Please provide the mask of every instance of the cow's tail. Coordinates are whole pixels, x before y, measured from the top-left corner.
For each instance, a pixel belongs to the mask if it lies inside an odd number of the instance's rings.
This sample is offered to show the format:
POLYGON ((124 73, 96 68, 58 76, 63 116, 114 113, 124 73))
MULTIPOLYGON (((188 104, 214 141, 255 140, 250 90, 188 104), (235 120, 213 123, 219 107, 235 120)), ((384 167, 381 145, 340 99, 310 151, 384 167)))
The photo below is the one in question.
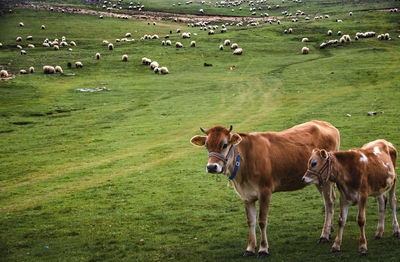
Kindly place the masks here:
POLYGON ((398 154, 396 148, 389 142, 388 141, 388 146, 389 152, 392 162, 394 168, 396 167, 396 163, 398 154))

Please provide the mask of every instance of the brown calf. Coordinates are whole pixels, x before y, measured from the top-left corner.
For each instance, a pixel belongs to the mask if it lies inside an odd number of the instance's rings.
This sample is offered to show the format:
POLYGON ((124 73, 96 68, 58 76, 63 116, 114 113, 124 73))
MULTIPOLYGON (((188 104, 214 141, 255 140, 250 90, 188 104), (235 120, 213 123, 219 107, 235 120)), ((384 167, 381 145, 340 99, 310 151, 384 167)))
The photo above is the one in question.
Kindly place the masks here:
MULTIPOLYGON (((255 202, 259 200, 259 211, 258 222, 261 233, 261 242, 258 254, 260 258, 269 254, 266 230, 268 213, 271 194, 275 192, 297 190, 306 186, 300 181, 307 168, 307 161, 311 154, 313 148, 318 147, 331 151, 338 151, 340 139, 338 130, 329 123, 315 120, 291 128, 281 132, 231 133, 232 127, 228 129, 220 126, 216 126, 207 130, 201 129, 207 136, 196 136, 191 139, 191 143, 197 146, 203 146, 207 147, 209 157, 206 169, 208 173, 225 173, 233 183, 235 190, 244 201, 249 229, 249 241, 244 256, 254 255, 256 246, 256 207, 255 202)), ((328 241, 331 231, 335 197, 332 182, 317 185, 318 190, 322 192, 325 203, 325 221, 320 240, 322 242, 328 241)))
POLYGON ((396 209, 395 186, 396 181, 395 166, 397 156, 397 152, 391 143, 381 139, 365 144, 361 149, 354 149, 344 152, 328 152, 322 149, 314 149, 309 160, 309 168, 303 178, 303 183, 318 183, 322 180, 335 182, 340 192, 340 208, 339 227, 337 236, 331 250, 333 252, 339 252, 341 247, 343 229, 346 222, 349 205, 359 205, 357 221, 360 227, 359 253, 367 254, 367 243, 365 235, 365 214, 367 198, 369 195, 377 198, 379 210, 379 220, 375 238, 378 239, 382 237, 384 230, 384 215, 386 200, 385 193, 389 191, 389 200, 393 215, 393 229, 395 237, 400 237, 399 227, 396 216, 396 209))

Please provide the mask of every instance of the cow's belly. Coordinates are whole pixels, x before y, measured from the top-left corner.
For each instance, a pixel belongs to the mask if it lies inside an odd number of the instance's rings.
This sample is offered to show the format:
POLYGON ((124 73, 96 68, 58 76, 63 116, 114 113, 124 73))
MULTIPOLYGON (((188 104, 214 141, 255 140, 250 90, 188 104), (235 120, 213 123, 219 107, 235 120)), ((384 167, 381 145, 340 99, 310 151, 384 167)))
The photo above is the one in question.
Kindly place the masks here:
POLYGON ((237 194, 245 201, 254 201, 258 199, 258 190, 250 185, 248 184, 244 184, 246 185, 234 183, 234 189, 237 194))

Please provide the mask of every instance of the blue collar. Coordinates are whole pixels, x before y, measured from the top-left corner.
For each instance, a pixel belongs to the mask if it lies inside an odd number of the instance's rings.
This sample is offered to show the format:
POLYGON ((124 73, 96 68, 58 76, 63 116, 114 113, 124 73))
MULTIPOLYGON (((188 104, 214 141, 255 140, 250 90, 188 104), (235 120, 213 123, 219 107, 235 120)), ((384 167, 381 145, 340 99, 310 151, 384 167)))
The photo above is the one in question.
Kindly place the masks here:
POLYGON ((239 153, 237 156, 236 163, 234 169, 232 173, 228 178, 229 180, 233 180, 235 177, 240 165, 240 158, 241 160, 239 153))

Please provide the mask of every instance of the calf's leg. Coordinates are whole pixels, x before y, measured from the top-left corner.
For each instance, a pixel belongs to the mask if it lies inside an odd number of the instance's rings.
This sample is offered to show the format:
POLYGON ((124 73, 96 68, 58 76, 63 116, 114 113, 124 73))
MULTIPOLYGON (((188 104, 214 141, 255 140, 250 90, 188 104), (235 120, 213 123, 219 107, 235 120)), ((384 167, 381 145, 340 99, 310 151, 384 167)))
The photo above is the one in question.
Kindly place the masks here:
POLYGON ((399 238, 400 236, 399 225, 397 220, 396 211, 396 205, 395 188, 395 183, 390 190, 389 192, 389 196, 390 206, 392 211, 393 217, 393 236, 399 238))
POLYGON ((384 224, 385 206, 385 194, 383 194, 378 197, 377 196, 378 206, 379 218, 378 223, 375 239, 379 239, 383 237, 382 236, 384 232, 384 224))
POLYGON ((271 196, 272 192, 268 189, 264 189, 266 190, 261 191, 259 198, 259 206, 260 204, 259 212, 259 216, 258 221, 261 234, 260 246, 258 254, 258 257, 261 258, 265 257, 269 255, 269 249, 266 232, 267 223, 267 219, 270 201, 271 196))
POLYGON ((325 213, 325 219, 324 224, 319 241, 317 242, 320 243, 325 243, 329 242, 330 237, 332 232, 333 232, 333 227, 332 227, 334 211, 335 194, 334 189, 334 183, 328 181, 321 186, 317 184, 317 187, 323 197, 324 201, 325 213))
POLYGON ((341 195, 340 198, 340 214, 338 224, 339 226, 336 238, 335 237, 335 241, 331 249, 331 252, 336 252, 340 251, 340 248, 342 241, 343 230, 347 220, 348 209, 349 205, 344 195, 341 195))
POLYGON ((257 211, 256 208, 255 201, 244 201, 246 211, 247 221, 249 228, 249 240, 247 248, 243 256, 253 256, 255 255, 256 241, 256 215, 257 211))
POLYGON ((365 226, 366 218, 365 214, 366 208, 367 194, 363 195, 360 195, 359 203, 359 207, 357 219, 358 224, 360 227, 360 233, 359 248, 359 252, 362 254, 366 254, 367 252, 367 243, 365 233, 365 226))

